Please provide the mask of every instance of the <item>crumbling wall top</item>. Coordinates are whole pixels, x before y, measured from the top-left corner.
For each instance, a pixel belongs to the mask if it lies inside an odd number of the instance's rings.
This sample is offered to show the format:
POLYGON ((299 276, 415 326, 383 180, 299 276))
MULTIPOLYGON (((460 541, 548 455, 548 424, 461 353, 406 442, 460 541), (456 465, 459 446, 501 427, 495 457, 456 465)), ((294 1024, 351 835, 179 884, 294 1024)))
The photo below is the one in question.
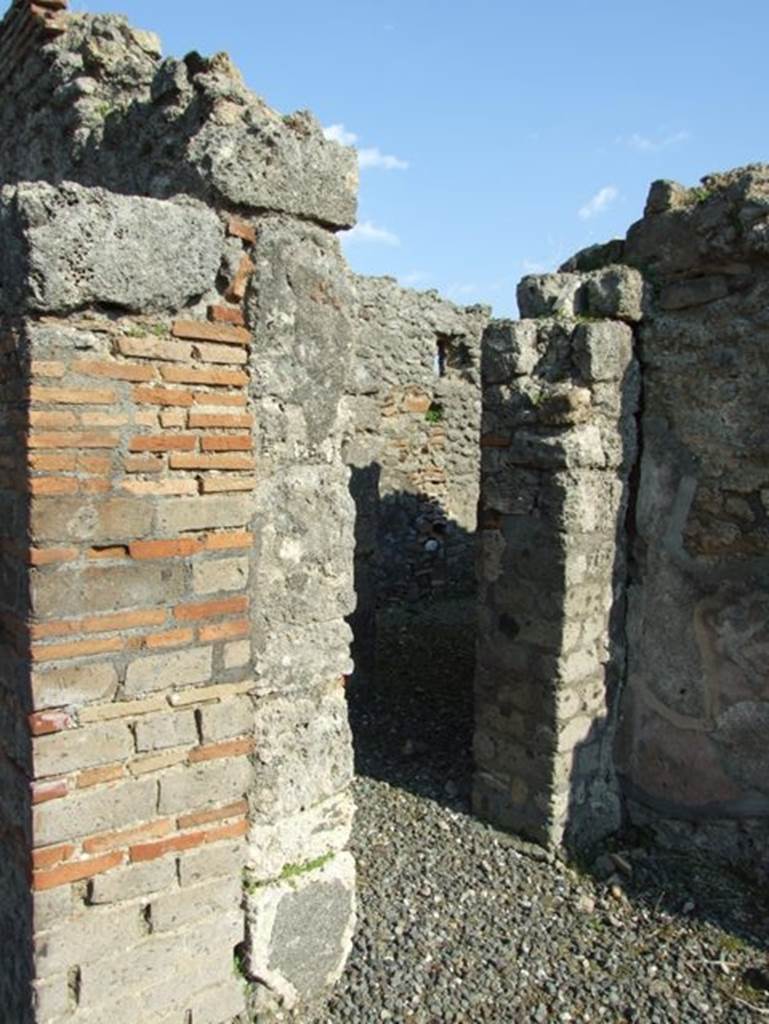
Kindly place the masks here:
POLYGON ((123 17, 65 14, 63 0, 46 0, 44 5, 16 1, 0 26, 0 53, 9 52, 5 73, 0 73, 0 127, 4 140, 0 161, 0 182, 11 183, 22 180, 73 181, 125 193, 163 198, 183 193, 240 212, 275 211, 305 218, 335 229, 351 226, 355 221, 358 174, 356 152, 324 138, 320 125, 307 111, 281 116, 247 88, 226 53, 205 58, 194 52, 183 59, 163 58, 156 35, 131 28, 123 17))

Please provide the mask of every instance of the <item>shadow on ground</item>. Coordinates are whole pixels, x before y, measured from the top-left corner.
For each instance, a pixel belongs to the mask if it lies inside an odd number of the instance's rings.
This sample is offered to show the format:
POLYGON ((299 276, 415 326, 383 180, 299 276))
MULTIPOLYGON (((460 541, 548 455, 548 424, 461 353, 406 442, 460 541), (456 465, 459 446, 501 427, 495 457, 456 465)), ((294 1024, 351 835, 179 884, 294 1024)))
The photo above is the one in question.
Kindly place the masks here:
POLYGON ((417 605, 395 604, 381 611, 377 620, 376 665, 369 676, 356 677, 349 686, 350 720, 354 736, 356 774, 383 781, 456 810, 469 812, 472 776, 473 686, 475 631, 475 598, 470 597, 421 602, 417 605))

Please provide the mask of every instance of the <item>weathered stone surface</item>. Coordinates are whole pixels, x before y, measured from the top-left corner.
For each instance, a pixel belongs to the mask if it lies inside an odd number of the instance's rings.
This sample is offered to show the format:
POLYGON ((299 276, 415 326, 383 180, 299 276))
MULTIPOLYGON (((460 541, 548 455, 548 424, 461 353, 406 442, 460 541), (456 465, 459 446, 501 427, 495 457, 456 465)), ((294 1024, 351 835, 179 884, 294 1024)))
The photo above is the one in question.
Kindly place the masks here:
POLYGON ((766 558, 769 528, 760 494, 767 471, 761 454, 769 442, 765 428, 769 411, 765 388, 768 321, 765 313, 769 282, 762 255, 767 221, 767 168, 759 165, 705 178, 701 188, 687 190, 669 183, 654 184, 645 217, 629 231, 625 258, 653 274, 659 297, 642 326, 642 367, 644 378, 643 451, 635 518, 637 530, 628 611, 628 679, 622 708, 623 726, 618 758, 633 817, 638 823, 653 819, 666 841, 694 836, 686 821, 697 821, 701 843, 758 861, 755 847, 745 848, 744 835, 767 835, 767 769, 763 755, 768 688, 766 660, 769 582, 766 558))
POLYGON ((255 823, 272 822, 304 811, 344 790, 352 776, 352 753, 344 692, 339 683, 302 695, 265 697, 257 702, 255 709, 255 783, 251 798, 252 817, 255 823))
MULTIPOLYGON (((353 349, 352 291, 337 239, 309 224, 293 224, 269 217, 263 221, 253 255, 256 268, 248 300, 249 320, 261 340, 254 354, 254 387, 256 399, 271 397, 296 408, 303 421, 300 442, 310 454, 324 452, 323 444, 338 428, 339 406, 353 349)), ((280 419, 272 425, 268 420, 259 422, 262 455, 279 456, 291 439, 286 437, 285 415, 282 409, 280 419)))
POLYGON ((287 1007, 293 1007, 299 1000, 312 998, 339 978, 350 948, 355 921, 354 862, 349 854, 341 852, 316 869, 298 870, 283 882, 258 887, 248 895, 248 932, 246 946, 248 974, 276 994, 287 1007), (298 935, 305 937, 302 943, 295 941, 298 935))
POLYGON ((639 322, 643 317, 645 287, 641 274, 636 270, 626 266, 616 265, 594 272, 588 279, 584 288, 584 301, 587 313, 592 316, 617 319, 622 321, 639 322))
POLYGON ((71 183, 56 187, 42 183, 26 183, 1 190, 0 202, 11 210, 0 218, 0 274, 5 302, 40 312, 61 313, 93 305, 107 305, 131 312, 175 311, 212 288, 220 265, 224 238, 222 223, 213 211, 193 200, 165 202, 143 197, 115 195, 103 189, 88 189, 71 183))
POLYGON ((163 198, 184 193, 209 201, 258 210, 270 209, 309 218, 340 228, 354 224, 358 176, 356 152, 325 139, 317 121, 305 111, 282 117, 247 89, 234 66, 224 53, 207 60, 194 53, 184 60, 161 60, 156 38, 134 30, 120 17, 70 17, 67 32, 43 54, 35 54, 5 87, 11 97, 27 88, 24 119, 16 118, 11 131, 10 113, 0 123, 7 142, 0 160, 0 181, 41 179, 52 175, 89 185, 97 183, 119 192, 163 198), (54 116, 45 102, 53 95, 59 109, 54 116))
POLYGON ((474 806, 480 815, 542 843, 588 845, 618 828, 621 801, 612 759, 617 694, 625 654, 620 619, 624 598, 624 518, 629 496, 628 478, 635 459, 638 380, 631 327, 622 321, 638 319, 643 288, 639 273, 610 266, 587 274, 573 273, 523 279, 521 312, 533 318, 516 324, 492 322, 485 336, 481 485, 480 632, 477 667, 474 806), (600 310, 617 320, 585 320, 583 315, 600 310))
POLYGON ((249 858, 248 877, 262 883, 278 877, 287 865, 317 860, 329 853, 343 850, 349 841, 355 806, 349 794, 342 793, 307 809, 280 819, 276 824, 263 825, 256 821, 252 824, 249 834, 249 858))
POLYGON ((591 382, 620 380, 631 364, 633 345, 632 330, 625 324, 609 321, 598 321, 579 325, 575 331, 574 342, 574 349, 577 365, 584 379, 591 382))
POLYGON ((520 315, 524 318, 536 318, 557 315, 574 316, 579 312, 577 297, 583 281, 577 274, 553 274, 529 275, 522 279, 517 290, 517 298, 520 315))

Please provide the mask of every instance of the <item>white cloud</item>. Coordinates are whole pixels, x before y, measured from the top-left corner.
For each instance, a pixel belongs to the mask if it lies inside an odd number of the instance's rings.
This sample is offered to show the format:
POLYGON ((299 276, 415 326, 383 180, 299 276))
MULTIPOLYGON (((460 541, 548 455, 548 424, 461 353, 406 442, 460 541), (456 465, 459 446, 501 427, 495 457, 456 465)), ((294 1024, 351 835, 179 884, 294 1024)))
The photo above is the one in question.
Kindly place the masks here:
POLYGON ((353 146, 357 140, 357 135, 346 130, 344 124, 338 123, 325 127, 323 130, 324 137, 330 141, 334 141, 345 146, 353 146))
POLYGON ((362 221, 342 236, 345 243, 364 243, 379 244, 391 246, 400 246, 400 239, 396 234, 369 221, 362 221))
MULTIPOLYGON (((377 147, 365 147, 358 151, 359 168, 380 168, 386 170, 406 170, 409 166, 408 162, 395 156, 382 153, 377 147)), ((345 124, 337 123, 326 127, 323 131, 325 138, 347 146, 354 146, 358 140, 358 135, 346 129, 345 124)))
POLYGON ((578 215, 581 219, 586 220, 590 219, 606 210, 617 198, 619 194, 618 189, 612 185, 608 185, 603 187, 578 210, 578 215))
POLYGON ((408 162, 401 159, 393 155, 382 154, 379 149, 375 147, 360 149, 358 153, 359 165, 361 169, 374 167, 389 170, 406 170, 409 166, 408 162))
POLYGON ((638 152, 655 152, 689 141, 690 135, 687 131, 680 131, 675 133, 657 138, 652 138, 638 133, 634 133, 627 137, 620 137, 617 141, 638 152))

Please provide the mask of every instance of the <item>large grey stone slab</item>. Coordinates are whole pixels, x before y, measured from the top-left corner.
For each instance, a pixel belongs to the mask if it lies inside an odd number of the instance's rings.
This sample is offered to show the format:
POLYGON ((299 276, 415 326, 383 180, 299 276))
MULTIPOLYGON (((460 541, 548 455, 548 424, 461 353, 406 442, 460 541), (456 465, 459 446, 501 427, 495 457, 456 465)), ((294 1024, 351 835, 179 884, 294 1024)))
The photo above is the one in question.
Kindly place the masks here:
POLYGON ((308 1000, 318 995, 340 977, 350 950, 355 922, 355 866, 351 854, 341 852, 318 868, 305 870, 298 864, 296 874, 276 884, 256 887, 246 898, 248 922, 246 949, 249 976, 267 986, 290 1008, 302 1000, 308 1000))
POLYGON ((99 188, 87 188, 69 183, 57 187, 40 182, 23 184, 2 190, 2 203, 10 208, 0 219, 0 267, 5 290, 36 312, 61 313, 92 305, 105 305, 132 312, 176 311, 214 286, 221 259, 225 231, 216 214, 195 200, 163 201, 137 196, 118 195, 99 188))

